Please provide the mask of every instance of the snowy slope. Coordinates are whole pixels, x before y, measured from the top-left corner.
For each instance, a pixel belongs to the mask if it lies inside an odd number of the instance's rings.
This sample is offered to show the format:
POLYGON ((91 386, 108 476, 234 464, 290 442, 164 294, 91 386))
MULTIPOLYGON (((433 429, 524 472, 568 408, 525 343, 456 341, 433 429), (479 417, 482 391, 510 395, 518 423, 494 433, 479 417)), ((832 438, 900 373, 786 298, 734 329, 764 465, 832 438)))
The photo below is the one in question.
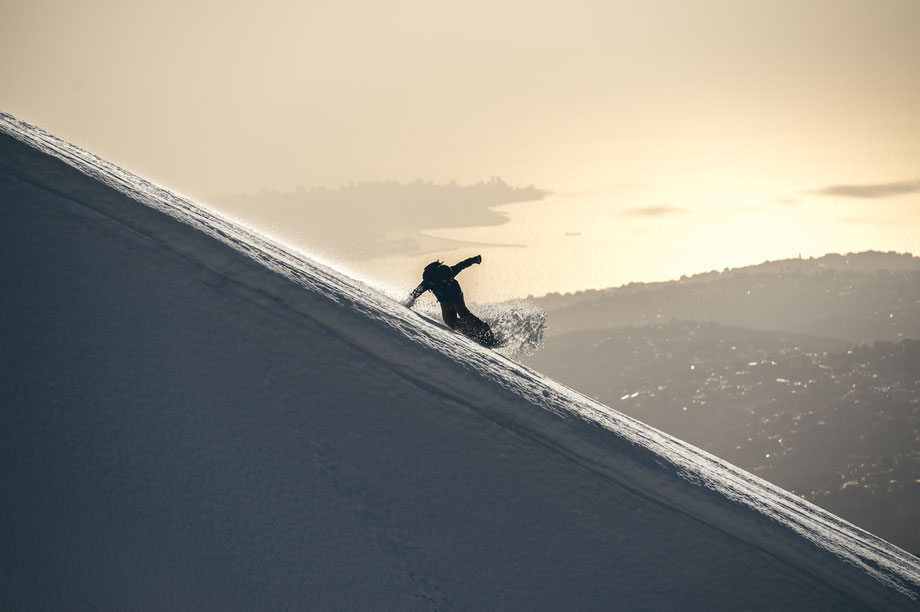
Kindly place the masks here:
POLYGON ((3 268, 0 325, 0 606, 5 609, 864 609, 911 609, 920 605, 920 560, 739 469, 616 412, 423 319, 377 292, 8 115, 0 115, 0 256, 3 268))

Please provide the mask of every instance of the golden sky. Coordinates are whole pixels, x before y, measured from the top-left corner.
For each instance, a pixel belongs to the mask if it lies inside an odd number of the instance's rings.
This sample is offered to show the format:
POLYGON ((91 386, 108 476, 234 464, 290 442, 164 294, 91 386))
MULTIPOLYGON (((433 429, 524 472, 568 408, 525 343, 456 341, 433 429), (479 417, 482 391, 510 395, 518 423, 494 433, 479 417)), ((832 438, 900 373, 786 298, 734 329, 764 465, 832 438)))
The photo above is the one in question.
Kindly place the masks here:
POLYGON ((919 127, 920 111, 920 3, 915 0, 747 0, 444 2, 177 1, 137 2, 123 0, 70 2, 33 0, 5 3, 0 29, 0 104, 5 110, 193 195, 217 195, 264 188, 341 184, 353 180, 384 179, 480 180, 502 172, 504 162, 540 147, 590 139, 741 136, 846 125, 858 129, 919 127))
MULTIPOLYGON (((748 185, 758 185, 752 199, 793 200, 828 187, 909 183, 920 178, 920 1, 908 0, 710 0, 441 2, 423 1, 172 1, 89 0, 5 2, 0 23, 0 108, 180 192, 203 199, 264 189, 293 191, 296 185, 334 187, 356 181, 380 180, 476 183, 497 175, 514 185, 534 185, 564 194, 662 181, 655 194, 619 205, 629 209, 683 210, 739 197, 748 185)), ((915 214, 910 231, 920 233, 915 214)))

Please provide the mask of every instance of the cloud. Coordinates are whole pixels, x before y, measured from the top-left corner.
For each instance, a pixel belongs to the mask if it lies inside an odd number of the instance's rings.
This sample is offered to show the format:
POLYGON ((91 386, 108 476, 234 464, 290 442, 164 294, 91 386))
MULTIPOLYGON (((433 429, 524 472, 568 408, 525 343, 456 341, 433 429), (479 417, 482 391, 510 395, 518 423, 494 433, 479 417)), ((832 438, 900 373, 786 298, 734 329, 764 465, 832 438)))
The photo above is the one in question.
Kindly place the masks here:
POLYGON ((634 217, 657 217, 676 214, 681 214, 687 211, 681 208, 665 205, 653 205, 649 206, 635 208, 624 211, 624 215, 634 217))
POLYGON ((910 181, 855 185, 832 185, 810 192, 817 195, 836 197, 843 197, 867 199, 877 199, 920 192, 920 180, 910 181))

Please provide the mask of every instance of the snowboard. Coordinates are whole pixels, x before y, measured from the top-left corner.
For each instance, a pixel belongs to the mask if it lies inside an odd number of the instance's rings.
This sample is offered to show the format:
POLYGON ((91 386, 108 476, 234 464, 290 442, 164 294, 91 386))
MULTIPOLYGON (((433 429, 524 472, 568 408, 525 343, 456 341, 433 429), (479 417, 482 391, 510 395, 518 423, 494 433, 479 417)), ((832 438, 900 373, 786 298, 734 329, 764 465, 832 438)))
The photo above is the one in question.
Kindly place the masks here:
POLYGON ((458 332, 484 347, 492 349, 498 349, 507 346, 507 340, 492 333, 490 338, 484 338, 480 336, 476 336, 465 334, 462 332, 458 332))
POLYGON ((505 347, 509 344, 507 340, 495 337, 492 342, 479 342, 480 345, 491 349, 500 349, 505 347))

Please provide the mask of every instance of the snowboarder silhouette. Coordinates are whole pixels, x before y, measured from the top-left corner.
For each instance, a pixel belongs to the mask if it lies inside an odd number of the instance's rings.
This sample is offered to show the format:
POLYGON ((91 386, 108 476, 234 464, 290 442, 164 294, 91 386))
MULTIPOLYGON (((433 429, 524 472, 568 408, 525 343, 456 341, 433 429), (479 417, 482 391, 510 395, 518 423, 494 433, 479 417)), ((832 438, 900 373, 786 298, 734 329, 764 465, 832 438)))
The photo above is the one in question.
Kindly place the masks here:
POLYGON ((470 312, 465 303, 461 287, 454 277, 460 272, 473 264, 481 264, 481 254, 462 261, 450 267, 439 260, 427 265, 424 270, 422 282, 411 292, 406 306, 411 308, 417 298, 430 289, 440 304, 444 321, 450 328, 463 334, 484 346, 490 347, 496 344, 494 334, 489 326, 470 312))

